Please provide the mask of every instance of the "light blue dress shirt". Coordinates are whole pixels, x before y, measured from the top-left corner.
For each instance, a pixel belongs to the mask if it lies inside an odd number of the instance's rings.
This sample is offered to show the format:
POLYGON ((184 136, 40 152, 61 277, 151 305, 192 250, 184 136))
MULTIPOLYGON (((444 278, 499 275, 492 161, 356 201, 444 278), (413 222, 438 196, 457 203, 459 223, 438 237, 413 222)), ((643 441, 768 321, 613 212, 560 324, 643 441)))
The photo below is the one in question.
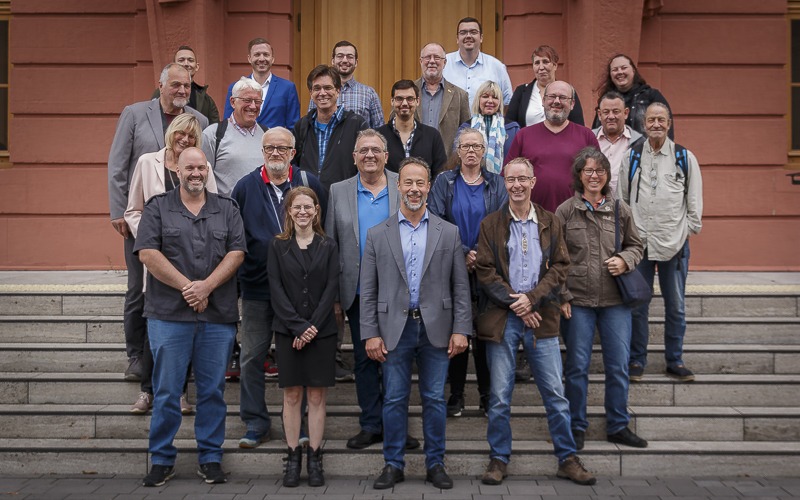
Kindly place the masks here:
POLYGON ((403 215, 402 211, 398 211, 399 229, 410 296, 409 305, 409 309, 415 309, 419 307, 419 291, 423 264, 427 243, 428 219, 428 212, 427 208, 420 222, 416 227, 403 215))
POLYGON ((471 66, 467 66, 461 58, 460 53, 457 51, 446 54, 446 63, 443 73, 444 78, 451 83, 460 87, 468 93, 471 108, 478 88, 483 82, 489 80, 496 82, 502 90, 504 106, 509 104, 513 93, 510 79, 505 65, 494 57, 481 52, 476 60, 471 66))

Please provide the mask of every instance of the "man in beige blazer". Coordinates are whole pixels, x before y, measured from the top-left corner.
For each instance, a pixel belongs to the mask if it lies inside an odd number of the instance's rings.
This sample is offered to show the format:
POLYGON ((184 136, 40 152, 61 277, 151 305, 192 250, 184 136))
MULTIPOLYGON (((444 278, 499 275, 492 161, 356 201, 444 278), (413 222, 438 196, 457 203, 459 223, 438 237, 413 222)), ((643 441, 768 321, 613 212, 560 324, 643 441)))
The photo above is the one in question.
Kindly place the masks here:
POLYGON ((420 63, 422 71, 422 77, 415 82, 420 89, 420 103, 416 112, 416 119, 424 124, 438 129, 440 133, 448 155, 452 152, 457 130, 460 125, 470 119, 469 100, 466 91, 444 79, 443 72, 446 62, 444 48, 437 43, 429 43, 422 48, 420 55, 420 63))

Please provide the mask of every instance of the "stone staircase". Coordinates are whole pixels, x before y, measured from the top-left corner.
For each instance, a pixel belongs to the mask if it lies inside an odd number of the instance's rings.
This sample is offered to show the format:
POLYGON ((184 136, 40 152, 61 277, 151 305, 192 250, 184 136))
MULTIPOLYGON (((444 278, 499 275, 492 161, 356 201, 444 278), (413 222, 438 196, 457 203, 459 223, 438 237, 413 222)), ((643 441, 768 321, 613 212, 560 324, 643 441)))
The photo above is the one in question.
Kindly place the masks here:
MULTIPOLYGON (((630 387, 631 428, 651 442, 647 450, 630 449, 605 442, 602 371, 598 347, 593 357, 589 396, 590 426, 585 450, 581 453, 587 466, 600 475, 796 475, 800 444, 800 286, 694 286, 690 274, 685 359, 698 376, 693 384, 677 384, 663 375, 663 310, 659 298, 653 302, 650 363, 643 381, 630 387)), ((147 440, 150 417, 129 415, 128 408, 138 394, 138 384, 123 381, 122 374, 127 364, 121 318, 123 286, 10 287, 0 283, 0 475, 105 473, 143 475, 148 468, 147 440)), ((345 440, 359 431, 354 383, 341 383, 329 392, 325 467, 328 475, 374 475, 383 464, 380 446, 357 452, 346 449, 345 440)), ((515 440, 510 474, 551 475, 556 468, 540 398, 532 381, 516 385, 512 421, 515 440)), ((274 381, 267 381, 267 399, 273 419, 273 440, 255 450, 240 450, 236 445, 245 428, 238 417, 239 383, 229 383, 224 466, 235 475, 280 474, 283 449, 279 415, 281 394, 274 381)), ((468 376, 467 408, 461 418, 448 419, 448 469, 454 475, 479 475, 487 463, 486 420, 478 410, 474 375, 468 376)), ((179 472, 194 473, 193 416, 186 416, 178 436, 179 472)), ((414 390, 410 410, 410 433, 422 438, 421 409, 414 390)), ((422 451, 407 454, 407 472, 412 475, 424 474, 422 451)), ((190 383, 190 402, 195 398, 190 383)))

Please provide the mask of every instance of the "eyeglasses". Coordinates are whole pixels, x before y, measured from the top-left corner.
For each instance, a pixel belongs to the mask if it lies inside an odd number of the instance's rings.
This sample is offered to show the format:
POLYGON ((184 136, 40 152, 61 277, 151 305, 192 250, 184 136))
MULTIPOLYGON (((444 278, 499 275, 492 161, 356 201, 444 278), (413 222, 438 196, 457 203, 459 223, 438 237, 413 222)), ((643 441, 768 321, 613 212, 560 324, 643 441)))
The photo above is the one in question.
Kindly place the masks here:
POLYGON ((263 103, 263 99, 244 98, 238 97, 234 97, 234 99, 237 99, 241 101, 246 105, 250 105, 255 104, 255 105, 260 107, 263 103))
POLYGON ((355 59, 355 55, 353 54, 348 54, 338 53, 334 55, 334 59, 338 61, 340 61, 346 59, 350 61, 354 61, 355 59))
POLYGON ((486 147, 482 144, 460 144, 458 147, 460 151, 467 152, 471 150, 472 150, 476 152, 480 152, 484 150, 485 148, 486 147))
POLYGON ((468 36, 466 35, 476 36, 480 34, 481 33, 478 29, 475 29, 471 30, 460 30, 456 33, 460 36, 468 36))
POLYGON ((585 176, 590 177, 595 174, 596 174, 600 177, 601 177, 607 174, 607 170, 604 168, 597 168, 593 169, 589 168, 585 168, 581 170, 585 176))
POLYGON ((277 151, 281 155, 285 155, 289 151, 293 149, 292 147, 286 146, 265 145, 262 149, 267 154, 272 154, 277 151))
POLYGON ((334 91, 335 87, 331 85, 326 85, 322 86, 318 85, 316 85, 311 88, 311 93, 314 94, 318 94, 322 91, 324 90, 324 91, 329 93, 334 91))
POLYGON ((446 59, 443 57, 436 55, 429 55, 427 56, 421 56, 420 59, 424 61, 432 60, 438 63, 446 59))
POLYGON ((307 213, 313 211, 315 207, 314 205, 293 205, 289 208, 296 212, 306 211, 307 213))
POLYGON ((547 94, 544 96, 545 100, 552 101, 558 100, 564 102, 570 101, 574 99, 573 98, 568 96, 553 94, 547 94))
POLYGON ((504 179, 506 184, 512 185, 516 182, 519 182, 521 184, 526 184, 530 182, 533 178, 534 177, 528 176, 518 176, 516 177, 505 177, 504 179))
POLYGON ((366 147, 357 150, 356 153, 362 156, 366 156, 367 154, 371 153, 376 156, 378 156, 385 153, 386 151, 382 149, 377 147, 367 148, 366 147))
POLYGON ((393 102, 399 105, 403 103, 403 102, 407 102, 410 104, 414 102, 417 98, 414 96, 404 97, 400 96, 396 96, 392 98, 393 102))

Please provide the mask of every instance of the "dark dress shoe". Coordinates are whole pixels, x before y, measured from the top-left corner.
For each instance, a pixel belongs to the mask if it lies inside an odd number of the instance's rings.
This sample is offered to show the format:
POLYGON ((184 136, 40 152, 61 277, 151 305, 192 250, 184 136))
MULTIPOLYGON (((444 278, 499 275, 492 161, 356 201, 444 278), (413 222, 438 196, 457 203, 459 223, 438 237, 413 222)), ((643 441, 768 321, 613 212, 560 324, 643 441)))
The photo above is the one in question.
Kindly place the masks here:
POLYGON ((574 441, 576 446, 576 450, 583 450, 584 446, 585 438, 585 431, 580 430, 576 429, 572 429, 572 433, 574 441))
POLYGON ((418 449, 420 446, 420 441, 415 438, 409 435, 407 435, 405 446, 406 451, 407 450, 411 450, 418 449))
POLYGON ((404 471, 387 464, 382 470, 379 476, 373 484, 373 489, 387 489, 391 488, 396 484, 404 481, 404 471))
POLYGON ((434 487, 441 489, 449 489, 453 488, 453 482, 446 472, 445 467, 441 464, 437 464, 427 470, 426 477, 426 481, 432 483, 434 487))
POLYGON ((607 435, 608 442, 639 448, 645 448, 648 446, 648 442, 635 434, 629 428, 625 427, 620 431, 616 433, 607 435))
POLYGON ((382 434, 377 434, 362 430, 355 436, 349 439, 346 444, 347 448, 354 449, 364 449, 376 443, 382 442, 383 439, 382 434))

